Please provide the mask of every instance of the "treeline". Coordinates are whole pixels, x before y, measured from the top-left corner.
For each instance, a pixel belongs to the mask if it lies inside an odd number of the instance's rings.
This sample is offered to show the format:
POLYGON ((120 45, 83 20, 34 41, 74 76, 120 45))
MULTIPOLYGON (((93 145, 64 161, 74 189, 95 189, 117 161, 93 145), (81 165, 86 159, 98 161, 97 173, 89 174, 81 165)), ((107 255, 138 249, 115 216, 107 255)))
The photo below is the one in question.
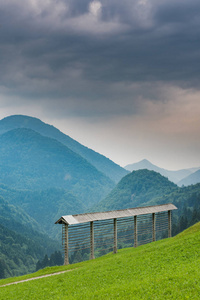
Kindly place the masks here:
MULTIPOLYGON (((185 201, 184 201, 183 205, 178 205, 178 203, 177 202, 177 206, 179 206, 179 210, 173 219, 173 224, 172 231, 173 235, 175 235, 179 233, 189 227, 200 221, 200 191, 195 191, 197 192, 192 193, 189 198, 185 201)), ((198 184, 197 187, 200 187, 200 184, 198 184)))
POLYGON ((1 225, 0 226, 0 278, 3 278, 13 276, 18 276, 27 273, 33 272, 37 261, 37 257, 41 255, 42 248, 36 243, 27 238, 8 229, 1 225))
POLYGON ((12 277, 13 276, 18 276, 29 273, 34 272, 38 259, 40 259, 47 253, 49 254, 54 252, 57 248, 59 251, 59 246, 58 242, 52 240, 48 236, 33 229, 36 226, 31 226, 31 218, 27 218, 29 217, 19 209, 19 210, 14 206, 10 204, 1 197, 0 198, 0 278, 12 277))
POLYGON ((46 253, 43 259, 42 260, 38 260, 36 264, 36 271, 40 269, 42 269, 49 266, 56 266, 63 265, 64 261, 63 257, 60 251, 56 251, 50 255, 50 257, 49 258, 47 254, 46 253))

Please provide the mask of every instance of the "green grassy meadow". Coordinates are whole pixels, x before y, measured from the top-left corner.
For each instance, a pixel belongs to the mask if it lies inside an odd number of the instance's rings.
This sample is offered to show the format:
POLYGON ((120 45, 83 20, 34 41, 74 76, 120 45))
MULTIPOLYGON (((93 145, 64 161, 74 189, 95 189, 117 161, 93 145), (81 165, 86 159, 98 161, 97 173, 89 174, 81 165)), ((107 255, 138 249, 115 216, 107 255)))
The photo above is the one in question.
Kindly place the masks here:
POLYGON ((0 287, 0 299, 79 299, 182 299, 200 299, 200 223, 196 224, 175 237, 144 245, 137 248, 130 248, 119 250, 117 254, 109 254, 94 260, 67 266, 47 268, 36 273, 16 278, 5 279, 0 281, 0 286, 7 283, 45 274, 66 270, 72 270, 69 272, 54 276, 8 286, 4 287, 0 287))

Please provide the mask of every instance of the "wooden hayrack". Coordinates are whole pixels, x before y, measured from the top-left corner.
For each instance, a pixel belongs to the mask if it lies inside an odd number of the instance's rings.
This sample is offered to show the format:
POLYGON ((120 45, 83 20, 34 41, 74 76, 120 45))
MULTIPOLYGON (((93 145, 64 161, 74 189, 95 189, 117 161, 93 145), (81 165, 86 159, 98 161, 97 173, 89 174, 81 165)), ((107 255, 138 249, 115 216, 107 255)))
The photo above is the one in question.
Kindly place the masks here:
POLYGON ((54 223, 63 225, 62 236, 64 251, 64 263, 65 265, 69 264, 69 254, 70 248, 77 247, 77 244, 82 242, 82 246, 90 249, 90 260, 95 258, 94 252, 95 242, 95 234, 101 233, 101 240, 104 235, 104 231, 107 225, 107 238, 112 239, 113 247, 113 253, 117 253, 118 243, 118 225, 123 226, 126 222, 126 228, 129 225, 133 226, 133 235, 131 232, 131 237, 134 241, 133 247, 136 247, 143 243, 138 235, 148 237, 145 241, 146 242, 156 241, 156 235, 157 231, 168 230, 168 237, 171 237, 171 211, 178 208, 172 204, 165 204, 163 205, 159 205, 153 206, 132 208, 121 210, 80 214, 63 216, 54 223), (70 227, 73 227, 73 232, 71 236, 71 243, 70 245, 69 231, 70 227), (163 217, 163 212, 168 213, 163 217))

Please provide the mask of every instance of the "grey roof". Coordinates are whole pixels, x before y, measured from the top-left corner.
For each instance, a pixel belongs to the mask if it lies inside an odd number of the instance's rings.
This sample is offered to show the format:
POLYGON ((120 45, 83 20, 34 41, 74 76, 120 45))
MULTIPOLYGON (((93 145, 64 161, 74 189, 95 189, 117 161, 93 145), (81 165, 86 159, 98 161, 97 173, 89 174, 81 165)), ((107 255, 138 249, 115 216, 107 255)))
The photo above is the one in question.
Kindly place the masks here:
POLYGON ((111 219, 118 218, 128 217, 147 214, 162 212, 170 210, 178 209, 175 205, 171 204, 162 204, 164 205, 159 205, 143 207, 132 208, 120 210, 101 212, 88 213, 73 215, 69 215, 63 216, 58 220, 54 223, 57 224, 66 224, 71 225, 89 222, 94 221, 111 219))

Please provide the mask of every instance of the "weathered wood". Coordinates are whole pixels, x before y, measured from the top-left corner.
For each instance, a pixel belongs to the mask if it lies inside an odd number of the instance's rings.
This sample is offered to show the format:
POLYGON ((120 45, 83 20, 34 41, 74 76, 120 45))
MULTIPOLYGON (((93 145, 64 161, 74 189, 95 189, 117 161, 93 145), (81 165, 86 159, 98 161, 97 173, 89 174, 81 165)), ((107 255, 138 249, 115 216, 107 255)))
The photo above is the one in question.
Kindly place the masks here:
POLYGON ((156 239, 156 222, 155 213, 152 213, 152 241, 154 242, 156 239))
MULTIPOLYGON (((114 233, 110 232, 109 227, 105 232, 105 240, 106 248, 108 243, 106 240, 111 240, 111 236, 113 233, 113 252, 117 254, 117 244, 118 240, 117 233, 117 218, 130 218, 133 223, 133 219, 130 217, 134 217, 134 248, 141 244, 143 240, 149 242, 149 232, 152 231, 152 240, 155 241, 156 239, 156 227, 160 230, 166 230, 168 225, 168 232, 168 237, 171 237, 171 233, 172 229, 171 220, 172 219, 171 212, 172 210, 177 209, 173 204, 168 204, 164 205, 152 206, 147 207, 133 208, 122 210, 103 212, 92 213, 75 215, 69 215, 61 217, 56 223, 62 224, 62 241, 64 252, 64 263, 65 265, 69 264, 69 250, 68 248, 70 244, 70 251, 74 249, 74 251, 78 250, 75 243, 81 242, 80 248, 84 246, 83 250, 90 248, 90 259, 95 259, 94 251, 94 221, 101 221, 110 220, 107 222, 102 222, 102 237, 104 234, 104 224, 111 224, 111 219, 113 219, 114 233), (68 245, 68 226, 81 224, 86 222, 90 223, 90 227, 84 225, 83 228, 84 232, 82 235, 80 229, 75 235, 74 234, 68 245), (158 213, 167 212, 168 214, 168 223, 166 225, 166 214, 163 216, 158 213), (149 215, 150 218, 152 214, 152 224, 148 220, 145 215, 149 215), (85 241, 82 244, 82 236, 85 237, 85 241), (144 221, 140 216, 144 215, 144 221), (163 224, 159 225, 159 222, 163 222, 163 224), (90 233, 86 231, 90 229, 90 233)), ((96 233, 100 232, 101 234, 100 224, 98 223, 97 231, 96 233)), ((103 245, 101 247, 101 242, 97 243, 100 250, 103 245)), ((121 224, 123 224, 123 219, 119 223, 121 229, 121 224)), ((95 241, 97 241, 96 236, 95 237, 95 241)), ((104 236, 100 239, 103 240, 104 236)), ((128 219, 127 222, 131 222, 128 219)), ((71 231, 70 234, 71 237, 71 231)))
POLYGON ((171 210, 178 209, 172 204, 161 204, 163 205, 159 205, 144 207, 139 207, 120 210, 111 211, 103 212, 97 212, 87 213, 75 215, 69 215, 63 216, 58 220, 54 223, 59 224, 66 223, 70 225, 85 223, 93 221, 107 220, 115 218, 122 218, 133 216, 145 215, 153 213, 157 213, 166 211, 171 210))
POLYGON ((118 219, 114 218, 114 244, 113 253, 117 253, 117 220, 118 219))
POLYGON ((137 245, 137 216, 134 216, 134 246, 136 249, 137 245))
POLYGON ((92 220, 90 223, 90 259, 95 259, 94 252, 94 224, 92 220))
POLYGON ((66 224, 64 224, 64 265, 68 265, 69 263, 69 250, 68 246, 69 248, 68 243, 68 225, 66 224))
POLYGON ((168 237, 171 237, 171 210, 168 210, 168 237))

